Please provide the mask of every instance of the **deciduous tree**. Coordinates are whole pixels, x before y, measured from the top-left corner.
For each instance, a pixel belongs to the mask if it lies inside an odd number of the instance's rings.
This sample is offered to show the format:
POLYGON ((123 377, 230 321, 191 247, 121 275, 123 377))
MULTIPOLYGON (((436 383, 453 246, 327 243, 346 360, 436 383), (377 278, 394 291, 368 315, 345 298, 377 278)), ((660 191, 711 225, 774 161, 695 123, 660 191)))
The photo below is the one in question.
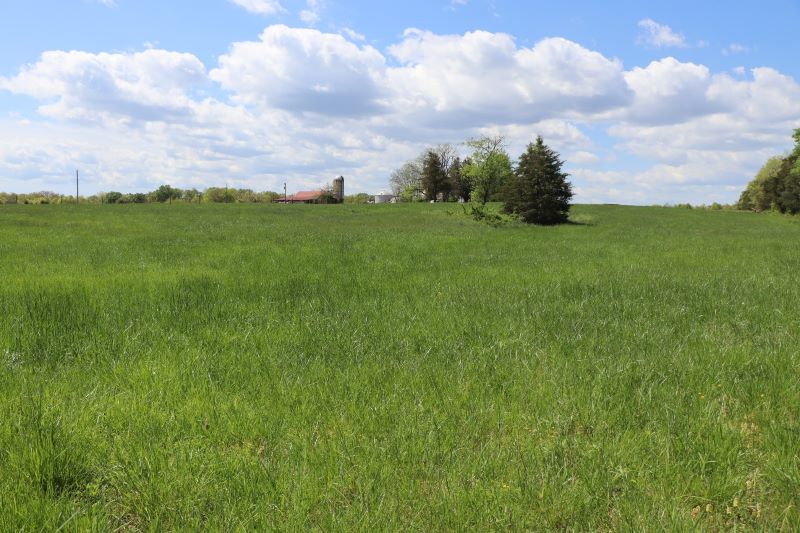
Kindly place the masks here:
POLYGON ((511 161, 506 151, 504 136, 486 136, 481 138, 468 141, 467 145, 473 149, 469 164, 465 164, 462 170, 469 180, 472 188, 471 200, 482 205, 487 203, 494 194, 498 192, 512 173, 511 161))

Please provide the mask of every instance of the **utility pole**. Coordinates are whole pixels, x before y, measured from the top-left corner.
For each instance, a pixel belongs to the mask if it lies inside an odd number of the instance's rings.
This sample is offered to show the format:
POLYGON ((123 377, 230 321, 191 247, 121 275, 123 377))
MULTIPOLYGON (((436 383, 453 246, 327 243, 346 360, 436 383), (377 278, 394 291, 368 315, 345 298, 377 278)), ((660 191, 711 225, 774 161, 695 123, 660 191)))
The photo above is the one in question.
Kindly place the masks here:
POLYGON ((79 170, 76 170, 76 205, 80 204, 79 203, 79 170))
POLYGON ((285 182, 284 185, 284 196, 285 198, 284 203, 287 204, 288 202, 287 188, 287 184, 285 182))

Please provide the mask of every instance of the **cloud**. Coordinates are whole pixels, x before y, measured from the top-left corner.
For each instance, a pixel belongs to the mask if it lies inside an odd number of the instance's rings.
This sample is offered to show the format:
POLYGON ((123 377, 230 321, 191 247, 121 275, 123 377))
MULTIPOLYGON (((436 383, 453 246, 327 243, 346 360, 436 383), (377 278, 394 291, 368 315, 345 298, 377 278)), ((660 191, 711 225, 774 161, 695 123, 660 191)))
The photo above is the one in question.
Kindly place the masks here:
POLYGON ((650 18, 639 21, 638 25, 641 30, 639 41, 646 44, 656 47, 687 47, 688 45, 684 36, 673 31, 669 26, 660 24, 650 18))
POLYGON ((312 112, 324 116, 383 115, 390 112, 399 122, 410 121, 448 127, 479 127, 488 123, 505 124, 538 122, 564 113, 582 115, 603 112, 625 105, 633 96, 626 83, 621 63, 561 38, 545 39, 531 48, 519 47, 511 36, 480 31, 457 35, 439 35, 418 30, 407 30, 400 42, 388 48, 388 58, 371 46, 358 43, 362 37, 348 32, 342 35, 278 25, 267 28, 257 41, 235 43, 209 76, 230 92, 237 103, 270 107, 296 112, 312 112), (487 80, 491 80, 493 90, 487 91, 487 80))
POLYGON ((734 54, 745 53, 749 51, 749 48, 743 45, 736 43, 732 43, 726 47, 722 51, 723 55, 730 55, 734 54))
POLYGON ((362 34, 357 32, 350 28, 346 27, 341 30, 341 33, 350 40, 356 42, 361 42, 366 41, 366 36, 362 34))
POLYGON ((665 124, 682 122, 690 118, 725 110, 726 104, 718 99, 712 98, 708 91, 711 83, 711 75, 709 69, 705 66, 692 63, 683 63, 670 56, 661 60, 652 62, 645 68, 637 67, 625 73, 626 82, 635 95, 631 105, 624 113, 629 121, 652 124, 665 124))
POLYGON ((229 0, 233 3, 252 13, 259 14, 270 15, 285 12, 285 10, 279 0, 229 0))
POLYGON ((407 30, 401 42, 389 48, 389 53, 401 66, 388 68, 387 78, 396 95, 394 105, 418 120, 472 127, 488 122, 507 124, 518 122, 535 122, 563 115, 583 115, 606 111, 625 104, 631 96, 625 83, 622 64, 565 39, 558 38, 544 39, 531 48, 518 47, 511 35, 481 31, 471 32, 461 35, 440 35, 418 30, 407 30))
POLYGON ((585 165, 589 165, 597 163, 600 161, 600 157, 593 153, 586 151, 580 151, 570 154, 566 159, 572 164, 585 165))
POLYGON ((306 0, 306 8, 300 12, 300 19, 309 26, 314 26, 321 20, 321 12, 323 8, 323 0, 306 0))
POLYGON ((44 102, 39 109, 43 115, 65 119, 99 120, 106 116, 132 121, 147 121, 184 115, 191 102, 187 91, 206 82, 205 66, 194 55, 151 49, 139 53, 123 54, 51 51, 43 54, 38 62, 23 68, 19 74, 11 78, 0 78, 0 88, 16 94, 25 94, 44 102))
POLYGON ((24 183, 45 189, 78 163, 85 173, 88 187, 142 189, 168 182, 178 186, 211 186, 227 179, 231 185, 276 190, 287 179, 291 188, 315 187, 343 173, 351 190, 383 190, 391 170, 430 144, 459 141, 482 134, 506 134, 513 156, 538 134, 566 157, 581 202, 607 201, 643 203, 731 201, 766 158, 789 147, 791 130, 800 124, 800 86, 793 78, 766 66, 730 74, 670 57, 626 69, 620 61, 563 38, 547 38, 531 46, 520 46, 512 35, 479 31, 450 36, 412 29, 382 51, 364 43, 363 37, 349 30, 340 34, 277 25, 267 27, 257 40, 234 43, 209 69, 194 55, 155 49, 134 53, 45 52, 38 61, 0 80, 0 89, 32 98, 39 103, 38 114, 0 122, 0 190, 24 183))
POLYGON ((308 112, 332 116, 361 116, 380 112, 382 107, 381 99, 385 93, 382 79, 385 69, 385 57, 371 46, 355 44, 341 35, 324 33, 311 29, 299 29, 278 25, 268 27, 261 35, 259 41, 234 43, 228 53, 220 58, 218 67, 210 72, 210 77, 233 94, 232 99, 237 103, 275 108, 295 112, 308 112))

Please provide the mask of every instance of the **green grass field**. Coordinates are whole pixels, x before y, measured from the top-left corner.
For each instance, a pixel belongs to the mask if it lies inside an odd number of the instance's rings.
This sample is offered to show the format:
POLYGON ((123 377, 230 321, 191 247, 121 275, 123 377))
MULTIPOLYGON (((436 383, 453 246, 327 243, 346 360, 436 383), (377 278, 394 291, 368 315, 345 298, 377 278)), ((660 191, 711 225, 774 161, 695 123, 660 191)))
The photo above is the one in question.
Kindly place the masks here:
POLYGON ((571 225, 547 228, 510 224, 498 228, 471 221, 454 205, 357 206, 10 206, 0 208, 0 530, 403 530, 793 530, 800 518, 800 219, 738 212, 577 205, 571 225))

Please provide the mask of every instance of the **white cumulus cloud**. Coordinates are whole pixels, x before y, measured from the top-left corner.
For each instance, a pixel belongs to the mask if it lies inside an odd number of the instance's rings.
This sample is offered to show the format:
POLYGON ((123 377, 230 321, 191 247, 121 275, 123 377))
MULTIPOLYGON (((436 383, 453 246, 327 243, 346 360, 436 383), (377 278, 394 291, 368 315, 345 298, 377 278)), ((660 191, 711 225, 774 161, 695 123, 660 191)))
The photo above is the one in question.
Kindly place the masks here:
POLYGON ((14 93, 32 96, 45 103, 39 108, 43 114, 60 118, 93 119, 103 116, 115 116, 137 121, 151 121, 184 114, 191 103, 186 90, 207 82, 205 67, 195 55, 151 49, 136 53, 92 53, 73 51, 68 52, 58 51, 45 52, 37 63, 24 67, 19 74, 10 78, 0 78, 0 87, 14 93))
POLYGON ((382 79, 385 69, 385 60, 381 53, 370 46, 356 44, 341 35, 325 33, 311 29, 298 29, 277 25, 268 27, 262 34, 259 41, 234 43, 228 53, 220 58, 218 67, 210 72, 210 77, 232 93, 233 100, 239 103, 269 107, 296 112, 312 112, 324 115, 364 115, 380 111, 384 90, 382 79))

